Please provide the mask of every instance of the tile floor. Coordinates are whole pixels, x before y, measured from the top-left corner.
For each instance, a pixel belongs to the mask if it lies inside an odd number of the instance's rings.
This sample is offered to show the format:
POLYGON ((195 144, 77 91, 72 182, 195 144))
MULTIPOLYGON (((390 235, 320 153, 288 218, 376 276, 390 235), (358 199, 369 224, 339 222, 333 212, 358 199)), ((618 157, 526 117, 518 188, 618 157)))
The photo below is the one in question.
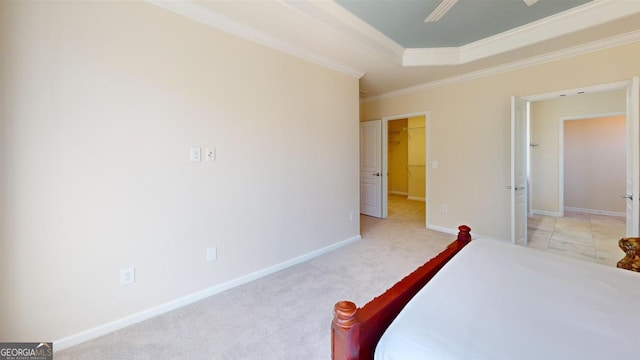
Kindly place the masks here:
MULTIPOLYGON (((625 235, 625 219, 621 217, 571 212, 566 212, 563 218, 537 215, 530 217, 528 221, 528 246, 554 253, 613 266, 625 255, 618 246, 618 240, 625 235)), ((361 230, 363 237, 375 233, 383 233, 390 238, 406 236, 411 232, 425 231, 425 203, 420 201, 412 201, 401 195, 389 195, 388 203, 389 207, 389 217, 385 220, 361 215, 361 230)))
POLYGON ((625 255, 618 246, 618 240, 625 236, 625 219, 620 217, 570 212, 565 212, 565 217, 555 217, 536 215, 528 218, 528 246, 550 252, 599 263, 616 267, 616 263, 625 255))

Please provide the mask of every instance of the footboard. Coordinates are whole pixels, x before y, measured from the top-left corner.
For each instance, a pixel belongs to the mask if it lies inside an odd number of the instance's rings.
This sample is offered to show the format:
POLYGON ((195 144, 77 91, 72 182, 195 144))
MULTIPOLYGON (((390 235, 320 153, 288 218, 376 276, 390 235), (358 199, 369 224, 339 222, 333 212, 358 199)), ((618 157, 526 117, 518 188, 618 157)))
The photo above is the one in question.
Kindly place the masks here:
POLYGON ((332 322, 332 360, 347 360, 372 359, 376 344, 386 329, 410 299, 460 250, 471 240, 470 227, 463 225, 458 228, 459 232, 457 238, 443 251, 390 288, 384 293, 369 302, 361 308, 357 308, 353 302, 343 301, 336 303, 334 310, 334 318, 332 322))

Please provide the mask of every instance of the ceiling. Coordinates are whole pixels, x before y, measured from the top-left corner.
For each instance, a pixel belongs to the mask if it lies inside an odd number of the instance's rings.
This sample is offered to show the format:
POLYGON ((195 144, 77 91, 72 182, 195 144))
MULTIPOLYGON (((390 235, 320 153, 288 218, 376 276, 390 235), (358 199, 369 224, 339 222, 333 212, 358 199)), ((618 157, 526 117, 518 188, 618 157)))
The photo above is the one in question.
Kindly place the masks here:
POLYGON ((180 1, 146 0, 149 2, 219 29, 359 78, 361 96, 364 100, 396 95, 434 86, 553 60, 640 40, 640 0, 540 0, 529 6, 522 0, 459 0, 437 22, 425 23, 425 19, 443 0, 304 0, 180 1))
POLYGON ((492 1, 458 0, 445 14, 440 20, 433 22, 425 22, 426 17, 436 9, 443 0, 406 0, 402 1, 384 0, 372 1, 352 0, 335 0, 338 4, 369 24, 397 43, 406 48, 459 47, 550 16, 589 2, 590 0, 540 0, 529 7, 523 0, 496 0, 492 1))

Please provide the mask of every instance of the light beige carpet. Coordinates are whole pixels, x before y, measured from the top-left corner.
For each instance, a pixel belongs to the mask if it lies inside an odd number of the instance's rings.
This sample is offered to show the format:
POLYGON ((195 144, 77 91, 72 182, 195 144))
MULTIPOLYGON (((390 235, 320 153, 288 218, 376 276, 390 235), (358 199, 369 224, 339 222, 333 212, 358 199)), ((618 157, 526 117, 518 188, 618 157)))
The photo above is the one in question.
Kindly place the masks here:
POLYGON ((455 237, 424 229, 424 203, 406 200, 397 196, 391 196, 389 218, 384 220, 361 216, 362 240, 304 263, 201 301, 63 351, 55 353, 55 360, 80 359, 98 360, 103 359, 184 359, 309 360, 330 358, 330 328, 333 306, 339 300, 350 300, 361 306, 443 249, 455 237))

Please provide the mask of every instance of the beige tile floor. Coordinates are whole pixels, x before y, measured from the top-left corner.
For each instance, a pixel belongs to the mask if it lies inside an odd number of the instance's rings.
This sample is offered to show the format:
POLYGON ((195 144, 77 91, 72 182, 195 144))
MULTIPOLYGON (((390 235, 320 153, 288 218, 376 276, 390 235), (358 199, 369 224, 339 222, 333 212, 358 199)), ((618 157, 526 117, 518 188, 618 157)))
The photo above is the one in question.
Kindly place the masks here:
POLYGON ((612 266, 613 266, 625 255, 618 246, 618 240, 625 235, 625 219, 620 217, 570 212, 565 212, 565 217, 555 217, 536 215, 528 218, 528 246, 554 253, 612 266))
MULTIPOLYGON (((565 212, 565 217, 557 217, 534 215, 528 219, 528 246, 534 248, 602 264, 613 266, 625 255, 618 246, 618 240, 625 235, 625 219, 621 217, 571 212, 565 212)), ((412 201, 401 195, 389 195, 388 201, 389 217, 384 220, 361 215, 361 230, 363 237, 374 234, 387 236, 391 239, 425 231, 425 203, 420 201, 412 201)))

